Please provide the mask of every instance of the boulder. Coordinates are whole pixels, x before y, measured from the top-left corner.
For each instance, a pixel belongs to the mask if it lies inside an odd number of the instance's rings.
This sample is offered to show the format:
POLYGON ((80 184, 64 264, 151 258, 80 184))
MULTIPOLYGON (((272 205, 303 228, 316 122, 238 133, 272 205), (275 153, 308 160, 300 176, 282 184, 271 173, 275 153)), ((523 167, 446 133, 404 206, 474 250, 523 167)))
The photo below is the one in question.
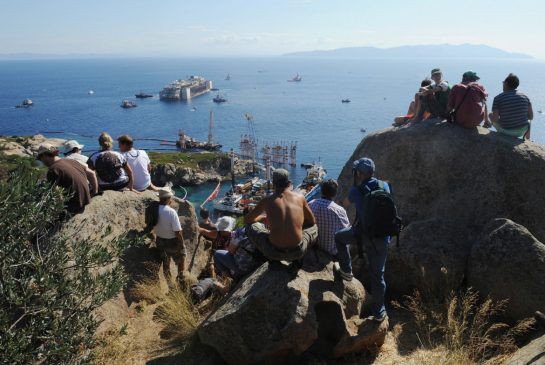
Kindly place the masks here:
MULTIPOLYGON (((394 239, 390 245, 386 267, 385 276, 389 291, 398 295, 412 294, 414 289, 437 294, 447 292, 460 286, 465 278, 467 262, 471 249, 473 233, 464 228, 459 222, 450 220, 431 220, 414 222, 407 226, 401 234, 399 247, 394 239)), ((366 271, 362 271, 363 278, 368 276, 366 271)))
POLYGON ((62 150, 62 146, 66 140, 58 138, 47 138, 40 134, 30 137, 13 137, 9 138, 0 136, 0 150, 7 155, 15 155, 23 157, 34 157, 34 155, 38 150, 40 145, 44 143, 48 143, 62 150))
POLYGON ((472 247, 469 263, 468 274, 468 285, 476 289, 484 296, 489 295, 495 300, 508 299, 506 315, 513 320, 533 316, 535 311, 545 311, 545 245, 536 239, 528 229, 507 219, 494 219, 484 230, 482 238, 472 247))
POLYGON ((545 336, 535 339, 525 346, 516 351, 508 360, 504 362, 504 365, 545 365, 545 336))
POLYGON ((265 263, 237 286, 231 294, 202 324, 198 331, 201 341, 215 349, 225 361, 231 364, 280 363, 284 361, 292 361, 318 343, 320 352, 331 355, 341 356, 349 352, 360 351, 371 343, 378 346, 383 343, 385 334, 376 329, 367 332, 362 328, 362 321, 358 322, 361 308, 365 298, 365 292, 360 282, 355 279, 351 283, 335 279, 333 273, 333 264, 326 259, 324 254, 319 253, 314 263, 306 262, 302 269, 292 266, 265 263))
MULTIPOLYGON (((545 241, 545 226, 542 219, 545 214, 545 196, 538 188, 545 179, 545 148, 535 143, 501 135, 480 127, 470 130, 435 120, 431 120, 399 128, 390 128, 369 134, 357 147, 339 176, 339 199, 345 198, 352 183, 352 164, 355 159, 366 156, 375 160, 377 177, 392 182, 400 214, 409 222, 435 219, 460 221, 465 226, 483 227, 492 219, 500 217, 508 218, 526 227, 541 241, 545 241)), ((348 213, 353 218, 354 211, 352 206, 348 213)))

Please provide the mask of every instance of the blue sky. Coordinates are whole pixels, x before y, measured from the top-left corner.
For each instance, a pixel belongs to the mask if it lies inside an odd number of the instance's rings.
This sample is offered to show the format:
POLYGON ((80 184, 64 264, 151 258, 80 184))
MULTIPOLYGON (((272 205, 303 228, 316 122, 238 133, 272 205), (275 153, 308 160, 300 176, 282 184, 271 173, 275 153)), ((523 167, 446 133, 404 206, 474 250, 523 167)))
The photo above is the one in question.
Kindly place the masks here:
POLYGON ((117 54, 145 56, 259 56, 276 55, 288 52, 356 46, 390 47, 399 45, 459 43, 485 44, 507 50, 526 53, 545 60, 545 1, 531 0, 500 0, 414 1, 388 0, 376 1, 354 0, 166 0, 0 0, 0 53, 53 53, 117 54))

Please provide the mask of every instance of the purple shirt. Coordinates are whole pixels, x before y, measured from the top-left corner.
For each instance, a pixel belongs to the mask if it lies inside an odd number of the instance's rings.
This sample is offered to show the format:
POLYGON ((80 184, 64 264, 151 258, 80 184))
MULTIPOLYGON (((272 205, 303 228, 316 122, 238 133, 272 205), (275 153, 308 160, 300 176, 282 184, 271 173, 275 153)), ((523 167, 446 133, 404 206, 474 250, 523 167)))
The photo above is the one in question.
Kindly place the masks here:
POLYGON ((318 236, 317 243, 320 248, 333 255, 337 255, 337 251, 334 238, 335 233, 341 229, 349 227, 350 224, 345 209, 336 203, 332 201, 322 198, 321 198, 310 201, 309 206, 315 217, 318 230, 318 236))

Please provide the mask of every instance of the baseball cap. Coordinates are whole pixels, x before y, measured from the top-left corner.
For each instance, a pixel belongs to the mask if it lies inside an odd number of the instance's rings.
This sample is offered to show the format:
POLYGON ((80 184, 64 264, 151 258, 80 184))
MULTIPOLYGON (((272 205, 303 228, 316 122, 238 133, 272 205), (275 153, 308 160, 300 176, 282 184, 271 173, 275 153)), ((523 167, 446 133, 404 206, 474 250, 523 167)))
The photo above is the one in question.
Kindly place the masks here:
POLYGON ((431 70, 431 75, 433 76, 435 74, 442 74, 442 72, 440 68, 435 68, 431 70))
POLYGON ((466 71, 463 75, 463 77, 464 79, 476 81, 480 79, 476 72, 469 70, 471 71, 466 71))
POLYGON ((354 169, 367 174, 371 174, 374 173, 375 169, 375 164, 373 160, 369 158, 365 157, 360 159, 353 162, 353 169, 354 169))
POLYGON ((74 148, 83 149, 84 147, 85 146, 80 144, 75 140, 69 140, 64 143, 64 153, 68 153, 72 151, 74 148))
POLYGON ((48 143, 43 143, 45 144, 41 144, 38 149, 36 155, 36 159, 40 159, 41 155, 42 155, 45 153, 50 153, 54 154, 58 153, 58 149, 52 145, 48 143))

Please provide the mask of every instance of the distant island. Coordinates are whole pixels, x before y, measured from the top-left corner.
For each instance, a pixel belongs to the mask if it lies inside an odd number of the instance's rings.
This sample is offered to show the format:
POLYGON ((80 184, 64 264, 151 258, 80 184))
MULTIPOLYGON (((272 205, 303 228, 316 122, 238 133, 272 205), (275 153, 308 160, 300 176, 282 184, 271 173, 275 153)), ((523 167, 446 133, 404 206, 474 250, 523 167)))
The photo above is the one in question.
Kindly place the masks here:
POLYGON ((385 59, 408 58, 484 58, 507 59, 531 59, 534 57, 520 53, 514 53, 485 45, 473 45, 469 44, 455 45, 443 44, 445 45, 424 45, 404 46, 389 48, 365 47, 351 47, 328 50, 320 50, 289 53, 282 55, 288 57, 305 57, 328 58, 366 58, 385 59))

